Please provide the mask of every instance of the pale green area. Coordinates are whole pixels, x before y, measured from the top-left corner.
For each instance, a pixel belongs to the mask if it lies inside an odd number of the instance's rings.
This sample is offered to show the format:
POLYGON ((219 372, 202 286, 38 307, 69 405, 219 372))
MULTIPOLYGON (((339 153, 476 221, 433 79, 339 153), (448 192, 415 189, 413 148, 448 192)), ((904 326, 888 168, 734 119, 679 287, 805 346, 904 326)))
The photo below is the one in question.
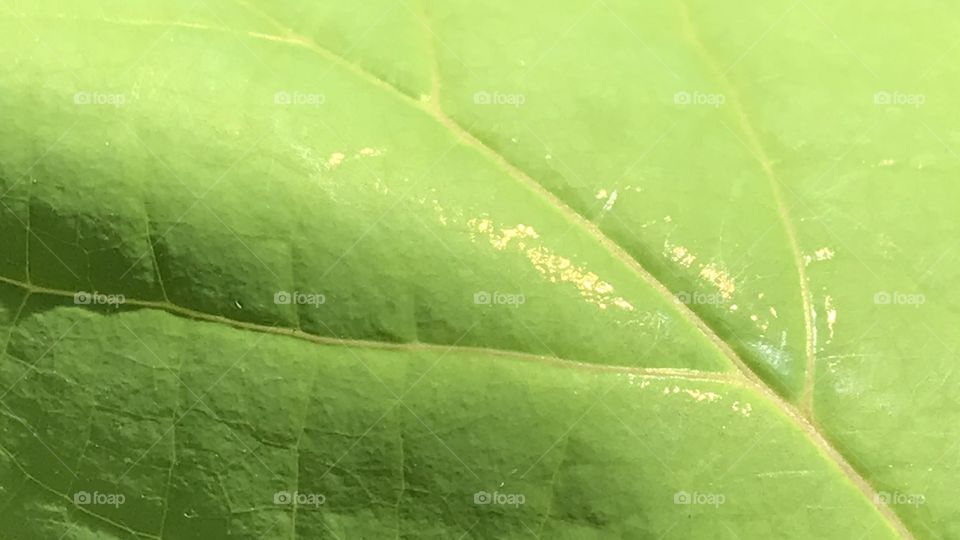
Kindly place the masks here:
POLYGON ((873 491, 889 497, 892 510, 916 538, 960 538, 956 508, 960 437, 957 225, 960 214, 955 91, 960 76, 948 53, 958 26, 955 7, 936 3, 872 3, 867 23, 863 5, 781 1, 745 8, 702 2, 566 1, 560 4, 440 2, 301 3, 303 2, 7 2, 0 11, 0 279, 0 538, 743 538, 895 538, 895 526, 874 507, 873 491), (860 490, 782 408, 741 375, 736 364, 698 326, 698 318, 773 390, 809 417, 872 488, 860 490), (123 295, 134 302, 122 309, 74 305, 70 294, 80 290, 123 295), (273 504, 281 490, 326 496, 317 508, 273 504), (321 306, 277 305, 278 290, 325 295, 321 306), (473 504, 477 491, 525 495, 523 506, 473 504), (125 496, 120 506, 73 504, 78 491, 125 496), (678 490, 725 498, 719 506, 674 504, 678 490), (524 296, 522 305, 477 305, 481 291, 524 296), (272 327, 301 330, 330 344, 262 332, 272 327), (685 368, 689 375, 640 374, 625 368, 685 368), (705 301, 681 307, 671 294, 705 301))

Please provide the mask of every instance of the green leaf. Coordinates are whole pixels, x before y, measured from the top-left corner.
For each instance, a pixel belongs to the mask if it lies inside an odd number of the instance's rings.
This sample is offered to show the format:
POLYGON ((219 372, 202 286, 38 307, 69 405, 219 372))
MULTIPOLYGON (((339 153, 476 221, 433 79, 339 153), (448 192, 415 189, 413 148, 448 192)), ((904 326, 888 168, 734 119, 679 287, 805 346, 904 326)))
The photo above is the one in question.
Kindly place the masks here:
POLYGON ((315 4, 248 0, 146 3, 6 1, 0 23, 0 253, 0 538, 85 538, 960 538, 956 507, 960 441, 957 217, 960 213, 954 89, 960 74, 949 58, 957 9, 942 4, 873 4, 867 21, 861 6, 789 0, 738 8, 695 0, 648 3, 568 0, 557 5, 379 0, 315 4))

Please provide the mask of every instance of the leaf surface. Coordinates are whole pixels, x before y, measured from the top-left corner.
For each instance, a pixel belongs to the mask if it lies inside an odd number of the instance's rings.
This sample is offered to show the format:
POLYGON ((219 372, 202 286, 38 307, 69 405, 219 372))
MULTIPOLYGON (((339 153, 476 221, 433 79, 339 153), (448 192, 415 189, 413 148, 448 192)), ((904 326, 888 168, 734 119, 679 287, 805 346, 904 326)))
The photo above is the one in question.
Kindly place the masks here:
POLYGON ((269 3, 246 0, 135 5, 116 2, 10 2, 0 22, 0 103, 7 119, 0 127, 0 339, 0 532, 9 538, 525 538, 948 538, 960 535, 956 512, 958 296, 956 130, 950 90, 960 75, 942 54, 950 45, 949 7, 875 6, 876 22, 865 25, 856 6, 784 1, 739 10, 700 2, 568 2, 547 10, 533 3, 476 6, 465 2, 269 3))

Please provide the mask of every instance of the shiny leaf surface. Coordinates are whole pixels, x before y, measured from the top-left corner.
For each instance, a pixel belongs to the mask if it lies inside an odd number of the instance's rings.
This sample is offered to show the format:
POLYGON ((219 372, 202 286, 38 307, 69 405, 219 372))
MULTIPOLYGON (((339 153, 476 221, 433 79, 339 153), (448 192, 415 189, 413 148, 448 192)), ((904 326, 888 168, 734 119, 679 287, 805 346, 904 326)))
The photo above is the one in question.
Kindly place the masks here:
POLYGON ((0 340, 0 538, 957 538, 958 347, 958 132, 953 89, 960 76, 949 54, 957 25, 951 5, 872 4, 869 24, 856 4, 777 2, 747 7, 697 2, 565 1, 558 5, 413 1, 331 2, 30 2, 10 0, 0 15, 0 111, 0 340))

